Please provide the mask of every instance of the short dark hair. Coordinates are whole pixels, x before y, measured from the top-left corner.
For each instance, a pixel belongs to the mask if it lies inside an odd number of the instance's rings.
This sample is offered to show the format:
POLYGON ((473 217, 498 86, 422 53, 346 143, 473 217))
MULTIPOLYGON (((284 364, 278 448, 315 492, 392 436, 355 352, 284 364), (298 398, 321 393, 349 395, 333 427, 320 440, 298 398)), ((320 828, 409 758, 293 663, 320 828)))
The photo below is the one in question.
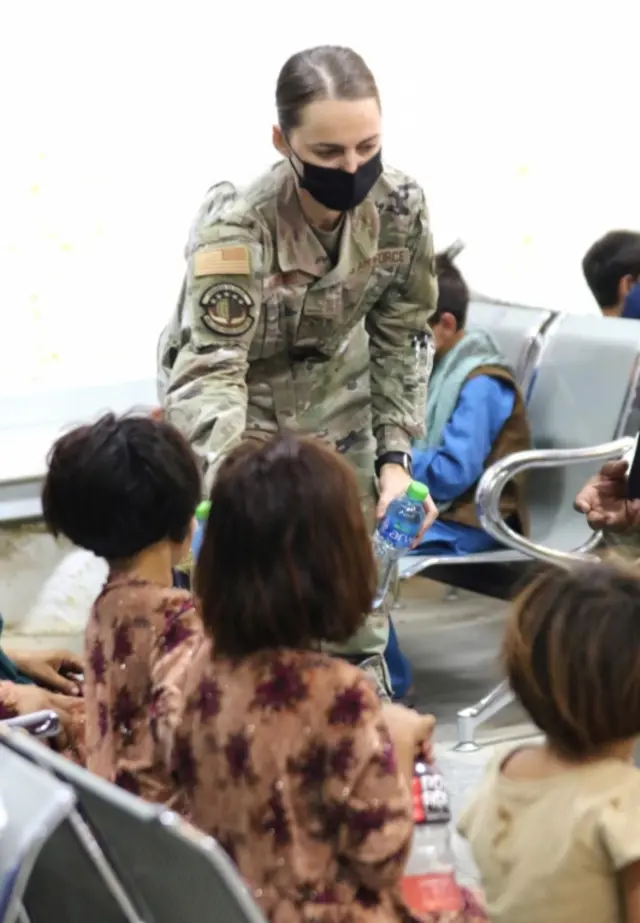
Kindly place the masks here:
POLYGON ((616 306, 619 296, 619 283, 625 276, 630 275, 635 278, 640 277, 640 233, 627 230, 615 230, 607 233, 590 247, 582 261, 583 274, 590 289, 600 308, 606 308, 616 306))
POLYGON ((123 560, 162 540, 180 543, 187 539, 197 504, 201 498, 201 478, 198 463, 192 450, 180 432, 168 423, 140 415, 117 416, 108 412, 94 423, 77 427, 58 438, 49 453, 47 473, 42 491, 42 503, 45 522, 54 536, 64 535, 74 543, 109 561, 123 560))
POLYGON ((461 242, 457 242, 450 247, 436 255, 436 270, 438 285, 438 298, 436 311, 430 320, 431 324, 438 323, 444 313, 450 313, 455 319, 459 330, 465 329, 469 299, 469 290, 462 274, 455 264, 455 260, 463 248, 461 242))
POLYGON ((357 482, 353 469, 334 449, 312 439, 300 439, 285 433, 266 443, 244 441, 221 463, 211 493, 211 510, 196 567, 195 584, 204 623, 213 639, 217 656, 239 658, 258 651, 282 647, 308 649, 321 641, 344 642, 356 632, 370 611, 377 583, 371 541, 360 504, 357 482))
POLYGON ((286 137, 301 124, 303 109, 312 102, 328 99, 351 100, 374 98, 381 103, 375 78, 361 56, 348 47, 325 45, 304 50, 292 55, 284 64, 278 77, 276 89, 276 102, 279 124, 286 137))
POLYGON ((515 696, 555 750, 566 758, 581 759, 595 754, 606 745, 640 735, 640 576, 635 570, 612 563, 592 563, 567 571, 555 568, 541 573, 514 601, 502 643, 502 657, 508 679, 515 696))

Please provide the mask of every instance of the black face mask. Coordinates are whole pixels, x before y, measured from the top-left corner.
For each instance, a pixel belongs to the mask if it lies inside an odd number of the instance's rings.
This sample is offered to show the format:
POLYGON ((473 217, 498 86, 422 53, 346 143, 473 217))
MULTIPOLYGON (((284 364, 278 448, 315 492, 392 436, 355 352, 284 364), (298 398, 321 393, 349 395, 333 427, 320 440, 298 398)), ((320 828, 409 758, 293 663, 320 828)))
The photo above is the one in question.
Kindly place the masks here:
POLYGON ((309 163, 298 158, 303 168, 302 176, 296 170, 301 188, 306 189, 318 203, 333 211, 344 212, 356 207, 362 203, 383 171, 380 150, 374 156, 357 168, 353 174, 341 169, 325 167, 309 163))

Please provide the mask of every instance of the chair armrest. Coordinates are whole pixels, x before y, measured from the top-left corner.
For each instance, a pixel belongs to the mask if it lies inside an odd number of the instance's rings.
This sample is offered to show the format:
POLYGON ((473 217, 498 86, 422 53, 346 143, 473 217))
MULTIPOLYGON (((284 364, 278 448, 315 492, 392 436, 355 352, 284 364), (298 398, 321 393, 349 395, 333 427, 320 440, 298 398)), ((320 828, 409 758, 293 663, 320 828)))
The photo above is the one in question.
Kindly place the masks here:
POLYGON ((598 546, 603 533, 597 532, 582 546, 574 552, 563 552, 540 545, 517 533, 507 525, 500 512, 500 497, 507 483, 517 475, 530 469, 557 467, 589 461, 604 461, 621 457, 634 448, 636 438, 626 437, 611 442, 587 448, 563 450, 557 449, 525 451, 513 454, 497 462, 485 471, 479 482, 476 493, 476 506, 479 519, 484 530, 495 540, 512 549, 540 561, 558 566, 567 566, 577 562, 584 562, 586 556, 598 546))
POLYGON ((6 727, 14 729, 19 728, 24 729, 34 736, 40 738, 47 738, 57 736, 60 732, 61 727, 59 717, 55 712, 47 710, 41 711, 19 716, 1 721, 0 724, 6 727))

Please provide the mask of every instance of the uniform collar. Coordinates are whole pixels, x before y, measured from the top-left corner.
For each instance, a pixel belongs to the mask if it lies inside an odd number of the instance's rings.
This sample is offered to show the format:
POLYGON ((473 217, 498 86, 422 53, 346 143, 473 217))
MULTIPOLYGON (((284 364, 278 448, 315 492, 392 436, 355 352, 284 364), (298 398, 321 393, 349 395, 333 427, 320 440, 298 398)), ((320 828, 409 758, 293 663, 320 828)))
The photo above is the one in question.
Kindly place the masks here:
POLYGON ((279 189, 276 213, 276 239, 279 267, 283 273, 301 271, 330 284, 340 281, 357 264, 374 256, 377 251, 380 226, 378 211, 373 200, 369 197, 359 206, 345 215, 338 264, 332 267, 325 251, 303 214, 298 197, 293 171, 285 164, 285 172, 279 189))

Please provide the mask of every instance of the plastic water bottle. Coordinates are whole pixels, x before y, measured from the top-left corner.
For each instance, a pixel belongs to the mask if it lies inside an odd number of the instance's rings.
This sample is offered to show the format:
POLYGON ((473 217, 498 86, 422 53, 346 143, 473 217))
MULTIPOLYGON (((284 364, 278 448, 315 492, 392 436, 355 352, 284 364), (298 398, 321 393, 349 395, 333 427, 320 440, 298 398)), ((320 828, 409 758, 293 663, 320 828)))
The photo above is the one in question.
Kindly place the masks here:
POLYGON ((197 525, 192 542, 191 548, 193 561, 197 560, 202 545, 206 523, 211 509, 211 501, 202 501, 196 509, 195 514, 197 525))
POLYGON ((456 879, 454 858, 451 841, 451 814, 448 796, 442 776, 438 769, 423 762, 416 762, 412 782, 412 792, 414 827, 412 846, 402 882, 402 892, 407 905, 418 914, 456 913, 464 907, 462 893, 456 879))
POLYGON ((391 502, 373 537, 374 553, 377 561, 379 578, 378 587, 372 608, 377 609, 385 598, 395 563, 411 548, 421 528, 425 514, 423 504, 429 493, 428 488, 420 482, 412 480, 405 494, 391 502))

